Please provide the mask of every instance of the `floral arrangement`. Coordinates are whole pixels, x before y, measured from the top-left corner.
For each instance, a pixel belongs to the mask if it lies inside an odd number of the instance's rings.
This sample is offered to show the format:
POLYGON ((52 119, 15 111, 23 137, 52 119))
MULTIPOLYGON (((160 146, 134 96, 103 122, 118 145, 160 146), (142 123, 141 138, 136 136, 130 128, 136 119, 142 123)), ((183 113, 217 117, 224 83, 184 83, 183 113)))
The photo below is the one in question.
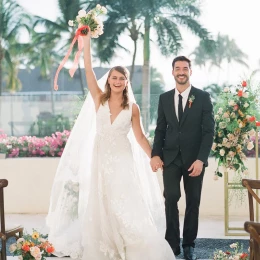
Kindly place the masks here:
POLYGON ((231 250, 229 251, 216 250, 214 253, 213 259, 216 260, 249 260, 249 254, 245 252, 243 252, 243 247, 238 245, 240 244, 238 243, 234 243, 230 245, 231 250))
POLYGON ((5 153, 9 158, 18 157, 60 157, 62 154, 71 131, 56 132, 51 136, 47 136, 43 138, 38 138, 34 136, 29 136, 15 137, 13 136, 9 137, 0 129, 0 153, 5 153))
POLYGON ((10 245, 9 250, 13 255, 14 256, 18 256, 18 260, 30 260, 34 259, 39 260, 44 260, 49 256, 55 251, 55 249, 51 243, 45 238, 48 237, 41 234, 35 230, 34 229, 32 235, 26 234, 22 237, 24 238, 20 238, 16 241, 17 242, 10 245))
POLYGON ((233 170, 239 174, 239 178, 248 174, 247 168, 244 164, 246 157, 244 151, 248 150, 249 151, 254 148, 254 144, 251 139, 256 133, 255 129, 256 129, 258 122, 253 114, 255 102, 255 96, 247 82, 244 81, 233 88, 225 87, 221 94, 216 107, 215 120, 216 123, 214 140, 212 148, 212 153, 218 161, 218 167, 215 173, 215 180, 222 176, 220 169, 220 165, 227 169, 233 170))
POLYGON ((85 35, 90 31, 92 39, 93 38, 98 38, 99 36, 103 34, 103 22, 97 17, 101 14, 106 14, 108 10, 104 7, 98 4, 95 8, 89 11, 88 13, 84 10, 79 10, 78 15, 75 20, 69 20, 68 24, 73 27, 75 26, 80 29, 81 35, 85 35))

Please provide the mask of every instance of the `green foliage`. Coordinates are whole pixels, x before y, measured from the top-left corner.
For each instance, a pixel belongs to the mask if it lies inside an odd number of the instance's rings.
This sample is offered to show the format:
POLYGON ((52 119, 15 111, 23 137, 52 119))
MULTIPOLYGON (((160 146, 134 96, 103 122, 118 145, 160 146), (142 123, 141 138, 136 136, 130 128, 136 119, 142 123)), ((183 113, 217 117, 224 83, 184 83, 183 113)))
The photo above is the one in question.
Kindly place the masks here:
POLYGON ((53 133, 58 132, 62 132, 65 130, 69 130, 71 129, 71 125, 69 120, 68 117, 66 117, 60 114, 61 115, 54 115, 49 112, 43 112, 38 115, 38 120, 31 125, 30 130, 30 134, 34 136, 40 137, 51 136, 53 133))
POLYGON ((251 139, 251 137, 255 135, 256 123, 256 119, 254 115, 255 107, 255 96, 249 82, 243 81, 242 83, 232 88, 226 87, 220 95, 214 108, 215 112, 215 119, 216 123, 214 141, 212 148, 212 153, 215 158, 218 159, 218 168, 214 174, 221 177, 219 166, 223 166, 226 169, 234 170, 241 180, 242 176, 247 173, 247 169, 243 162, 246 158, 244 151, 253 149, 254 145, 251 139))

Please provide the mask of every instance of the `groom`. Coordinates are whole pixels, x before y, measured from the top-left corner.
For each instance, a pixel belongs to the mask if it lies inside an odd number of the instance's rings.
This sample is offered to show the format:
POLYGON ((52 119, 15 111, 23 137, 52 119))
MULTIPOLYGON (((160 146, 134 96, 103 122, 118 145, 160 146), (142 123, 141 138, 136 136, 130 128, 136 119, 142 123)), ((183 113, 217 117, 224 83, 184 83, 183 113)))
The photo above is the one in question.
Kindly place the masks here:
POLYGON ((190 84, 190 77, 192 73, 190 60, 182 55, 174 59, 172 63, 172 74, 176 82, 176 88, 161 95, 159 100, 157 125, 155 131, 154 143, 152 151, 151 167, 155 172, 158 168, 163 167, 164 196, 165 200, 167 229, 165 237, 176 255, 180 255, 180 240, 179 219, 178 202, 181 196, 180 185, 181 178, 183 178, 186 201, 186 207, 183 231, 183 238, 182 245, 185 259, 190 260, 197 259, 194 253, 195 241, 197 236, 199 211, 203 178, 205 169, 213 141, 214 129, 214 124, 213 107, 208 93, 194 87, 190 84))

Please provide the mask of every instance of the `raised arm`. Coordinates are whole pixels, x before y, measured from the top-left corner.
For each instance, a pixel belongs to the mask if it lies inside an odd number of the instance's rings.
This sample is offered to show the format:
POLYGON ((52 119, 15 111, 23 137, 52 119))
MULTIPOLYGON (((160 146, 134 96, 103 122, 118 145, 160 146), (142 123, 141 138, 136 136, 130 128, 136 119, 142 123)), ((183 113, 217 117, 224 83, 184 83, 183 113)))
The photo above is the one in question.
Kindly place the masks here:
POLYGON ((88 33, 88 35, 83 37, 84 45, 84 61, 85 71, 88 88, 93 99, 95 104, 96 110, 97 110, 100 104, 100 97, 102 93, 102 92, 97 83, 97 80, 95 74, 93 70, 92 64, 91 47, 91 40, 90 33, 88 33))

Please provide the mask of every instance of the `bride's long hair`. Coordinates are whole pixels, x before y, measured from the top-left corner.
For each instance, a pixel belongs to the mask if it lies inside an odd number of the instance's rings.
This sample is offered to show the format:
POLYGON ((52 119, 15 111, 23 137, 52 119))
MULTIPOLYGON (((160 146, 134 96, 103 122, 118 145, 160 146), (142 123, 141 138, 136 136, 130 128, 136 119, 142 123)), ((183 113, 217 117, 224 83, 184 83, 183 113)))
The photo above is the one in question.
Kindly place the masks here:
MULTIPOLYGON (((111 75, 111 74, 114 70, 124 75, 128 82, 129 82, 129 72, 127 69, 127 68, 120 66, 114 66, 109 72, 106 82, 105 86, 105 90, 103 94, 101 95, 100 99, 102 106, 110 98, 111 94, 111 90, 110 86, 108 82, 108 80, 111 75)), ((123 108, 124 109, 128 109, 129 107, 129 101, 128 88, 128 84, 123 91, 123 100, 121 105, 123 108)))

